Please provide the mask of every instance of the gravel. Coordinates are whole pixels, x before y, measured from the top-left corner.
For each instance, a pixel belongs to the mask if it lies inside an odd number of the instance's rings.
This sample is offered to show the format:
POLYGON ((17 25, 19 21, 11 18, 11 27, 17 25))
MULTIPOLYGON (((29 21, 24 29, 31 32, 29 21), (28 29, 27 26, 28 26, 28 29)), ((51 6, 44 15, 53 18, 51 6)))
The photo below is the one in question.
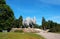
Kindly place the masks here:
POLYGON ((60 34, 56 33, 53 33, 41 31, 42 32, 38 33, 37 34, 42 36, 46 38, 47 39, 60 39, 60 34))

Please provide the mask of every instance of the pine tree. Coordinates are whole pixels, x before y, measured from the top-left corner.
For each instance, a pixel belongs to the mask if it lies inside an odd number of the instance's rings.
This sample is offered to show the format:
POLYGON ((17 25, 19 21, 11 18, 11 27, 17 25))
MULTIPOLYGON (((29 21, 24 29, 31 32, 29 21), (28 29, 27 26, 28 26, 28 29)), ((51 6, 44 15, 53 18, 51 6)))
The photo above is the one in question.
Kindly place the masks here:
POLYGON ((42 27, 44 31, 46 29, 46 25, 45 27, 46 23, 45 19, 46 18, 42 17, 42 27))
POLYGON ((0 4, 6 4, 5 0, 0 0, 0 4))
POLYGON ((23 22, 22 24, 23 20, 23 17, 21 15, 19 18, 19 26, 23 26, 23 22))
POLYGON ((11 28, 11 23, 13 22, 14 18, 14 14, 11 8, 6 4, 5 0, 0 0, 0 25, 1 31, 3 29, 4 30, 10 28, 11 28))

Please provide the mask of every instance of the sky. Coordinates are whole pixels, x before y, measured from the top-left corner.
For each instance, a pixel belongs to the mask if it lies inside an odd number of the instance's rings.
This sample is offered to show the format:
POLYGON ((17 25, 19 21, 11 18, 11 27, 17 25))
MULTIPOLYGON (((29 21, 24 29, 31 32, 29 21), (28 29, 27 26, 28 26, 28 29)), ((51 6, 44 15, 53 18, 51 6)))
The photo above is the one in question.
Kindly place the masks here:
POLYGON ((40 25, 41 25, 42 19, 43 16, 46 20, 53 20, 55 22, 60 23, 60 0, 6 0, 7 6, 8 4, 13 11, 14 12, 14 16, 18 19, 22 14, 24 20, 25 19, 28 17, 33 18, 35 15, 36 19, 36 23, 40 25))

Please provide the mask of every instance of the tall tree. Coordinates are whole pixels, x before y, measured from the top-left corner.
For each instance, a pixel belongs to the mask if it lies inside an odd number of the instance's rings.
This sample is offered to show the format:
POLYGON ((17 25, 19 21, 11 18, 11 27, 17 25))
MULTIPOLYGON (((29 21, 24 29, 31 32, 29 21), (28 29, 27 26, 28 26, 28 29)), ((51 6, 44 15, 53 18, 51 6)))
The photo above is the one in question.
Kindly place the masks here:
POLYGON ((45 27, 46 23, 45 19, 46 18, 42 17, 42 27, 44 31, 46 29, 46 25, 45 27))
POLYGON ((19 26, 23 26, 23 22, 22 24, 23 20, 23 17, 21 15, 19 18, 19 26))
POLYGON ((0 4, 6 4, 5 0, 0 0, 0 4))
POLYGON ((13 25, 14 23, 13 27, 15 28, 19 28, 20 27, 19 24, 19 20, 18 19, 14 20, 14 21, 13 25))
POLYGON ((6 4, 5 0, 0 0, 0 24, 2 29, 6 29, 11 28, 11 23, 13 22, 14 18, 14 14, 11 8, 6 4))

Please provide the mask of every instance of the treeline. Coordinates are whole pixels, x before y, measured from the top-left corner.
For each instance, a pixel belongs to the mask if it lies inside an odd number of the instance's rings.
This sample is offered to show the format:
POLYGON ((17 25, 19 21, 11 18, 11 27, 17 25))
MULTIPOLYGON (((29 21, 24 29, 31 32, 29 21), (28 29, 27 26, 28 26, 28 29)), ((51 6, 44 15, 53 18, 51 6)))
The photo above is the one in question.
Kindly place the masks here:
MULTIPOLYGON (((25 25, 24 27, 22 21, 23 23, 23 17, 21 16, 17 19, 15 18, 13 10, 6 4, 5 0, 0 0, 0 32, 2 32, 2 30, 7 30, 8 32, 12 29, 10 28, 22 28, 27 27, 25 28, 29 27, 25 25)), ((38 28, 38 25, 36 24, 34 24, 34 28, 38 28)), ((30 26, 32 26, 31 24, 30 26)))
POLYGON ((11 8, 6 4, 5 0, 0 0, 0 30, 2 33, 2 30, 6 30, 10 31, 12 27, 17 27, 18 28, 23 25, 22 24, 23 19, 21 15, 19 18, 20 19, 15 19, 14 14, 11 8))
POLYGON ((21 16, 20 15, 19 19, 15 19, 12 24, 12 28, 20 28, 24 25, 22 23, 23 21, 23 17, 21 16))
MULTIPOLYGON (((24 27, 22 23, 23 19, 22 15, 21 17, 20 15, 19 19, 16 19, 12 10, 6 3, 5 0, 0 0, 0 30, 2 33, 2 30, 7 30, 8 32, 12 29, 10 28, 17 28, 24 27)), ((40 26, 37 24, 33 24, 34 28, 42 28, 43 30, 50 29, 50 32, 60 32, 60 24, 57 23, 50 20, 46 21, 44 17, 42 19, 42 25, 40 26)))
POLYGON ((60 32, 60 24, 57 23, 50 20, 46 21, 44 17, 42 17, 42 29, 44 30, 49 29, 49 32, 60 32))
POLYGON ((12 9, 9 9, 11 8, 7 5, 6 4, 5 0, 0 0, 0 31, 3 30, 10 28, 11 28, 11 23, 12 23, 14 19, 14 15, 12 9))

